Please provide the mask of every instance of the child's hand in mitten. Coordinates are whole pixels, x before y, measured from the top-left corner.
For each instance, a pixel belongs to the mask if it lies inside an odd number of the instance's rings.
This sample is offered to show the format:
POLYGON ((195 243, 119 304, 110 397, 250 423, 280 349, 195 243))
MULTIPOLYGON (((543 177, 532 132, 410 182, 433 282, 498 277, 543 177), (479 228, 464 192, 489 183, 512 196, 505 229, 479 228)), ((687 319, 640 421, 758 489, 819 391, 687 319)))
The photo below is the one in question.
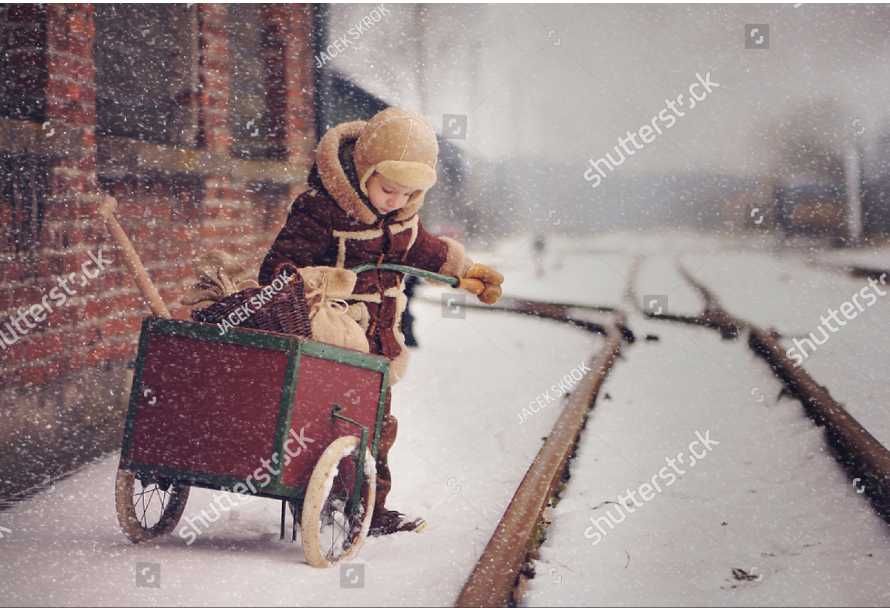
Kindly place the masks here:
POLYGON ((501 286, 505 277, 492 268, 481 264, 474 263, 470 267, 460 281, 459 287, 476 295, 481 302, 488 304, 493 304, 498 301, 502 294, 501 286))

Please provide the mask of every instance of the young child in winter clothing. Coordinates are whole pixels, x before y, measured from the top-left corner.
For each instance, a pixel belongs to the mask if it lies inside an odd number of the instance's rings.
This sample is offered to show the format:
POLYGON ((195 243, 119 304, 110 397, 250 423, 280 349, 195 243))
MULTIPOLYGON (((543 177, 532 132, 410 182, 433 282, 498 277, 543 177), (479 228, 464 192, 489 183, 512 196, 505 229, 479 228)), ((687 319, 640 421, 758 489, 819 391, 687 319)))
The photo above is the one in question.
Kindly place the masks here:
MULTIPOLYGON (((365 263, 398 263, 460 278, 462 287, 489 305, 500 299, 503 277, 497 271, 469 259, 461 244, 449 238, 433 236, 424 229, 418 215, 426 193, 436 182, 438 147, 435 133, 422 117, 396 108, 388 108, 367 121, 354 121, 338 125, 324 134, 316 150, 316 160, 308 176, 309 189, 294 200, 288 219, 261 265, 259 283, 269 285, 282 271, 314 266, 348 269, 365 263)), ((402 274, 390 271, 360 273, 352 293, 344 298, 349 304, 348 314, 365 328, 371 352, 391 358, 390 377, 393 383, 405 374, 408 356, 399 322, 405 307, 402 274)), ((425 523, 419 518, 411 518, 384 506, 392 483, 386 457, 396 438, 397 420, 390 413, 391 397, 388 393, 383 428, 378 448, 376 501, 370 534, 387 534, 399 531, 418 530, 425 523)))

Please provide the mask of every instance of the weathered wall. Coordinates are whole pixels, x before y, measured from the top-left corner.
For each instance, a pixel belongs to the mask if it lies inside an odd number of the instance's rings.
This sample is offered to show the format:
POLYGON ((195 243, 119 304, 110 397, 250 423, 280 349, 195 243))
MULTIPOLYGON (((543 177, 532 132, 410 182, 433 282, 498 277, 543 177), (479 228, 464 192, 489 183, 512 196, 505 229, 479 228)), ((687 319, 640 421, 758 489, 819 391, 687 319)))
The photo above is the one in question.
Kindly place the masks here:
MULTIPOLYGON (((166 143, 108 134, 97 129, 97 70, 96 23, 98 5, 80 4, 8 9, 0 15, 6 35, 1 77, 28 84, 27 95, 3 89, 0 124, 0 326, 10 344, 0 342, 0 496, 8 496, 118 445, 131 377, 126 365, 134 358, 139 325, 148 310, 94 210, 100 191, 111 192, 120 202, 118 216, 175 317, 186 318, 177 301, 192 277, 190 262, 206 249, 221 248, 237 255, 255 269, 280 226, 293 196, 301 190, 314 141, 311 11, 305 4, 258 7, 256 17, 262 30, 261 73, 269 97, 263 103, 275 124, 276 154, 247 158, 234 154, 229 110, 233 71, 228 22, 233 16, 226 5, 196 5, 180 9, 188 21, 181 30, 193 44, 188 50, 188 90, 177 92, 176 101, 189 111, 176 113, 188 123, 166 143), (21 309, 41 302, 46 297, 52 307, 18 322, 22 333, 6 324, 21 309), (82 277, 82 265, 101 250, 110 264, 93 278, 82 277), (75 274, 64 301, 52 306, 51 294, 61 296, 59 278, 75 274)), ((140 23, 124 21, 120 43, 139 36, 140 23)))

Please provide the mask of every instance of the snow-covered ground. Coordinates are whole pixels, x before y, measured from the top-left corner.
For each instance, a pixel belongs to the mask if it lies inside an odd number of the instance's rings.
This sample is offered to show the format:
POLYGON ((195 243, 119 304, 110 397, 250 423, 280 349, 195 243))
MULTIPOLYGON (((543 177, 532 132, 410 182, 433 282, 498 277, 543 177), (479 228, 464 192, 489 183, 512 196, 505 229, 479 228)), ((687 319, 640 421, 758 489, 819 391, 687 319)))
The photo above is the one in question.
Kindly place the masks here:
MULTIPOLYGON (((775 401, 781 385, 742 342, 724 342, 712 331, 644 320, 630 309, 629 325, 638 333, 658 334, 659 342, 639 342, 625 351, 625 361, 614 370, 582 439, 569 486, 557 507, 526 598, 526 605, 886 605, 890 598, 885 572, 890 564, 890 533, 831 457, 822 435, 793 400, 775 401), (692 466, 683 466, 679 453, 689 462, 695 453, 703 457, 692 466), (713 439, 712 452, 703 448, 701 436, 713 439)), ((680 255, 690 271, 715 289, 729 309, 765 325, 798 322, 811 310, 863 286, 838 275, 813 270, 794 256, 766 256, 761 242, 736 243, 722 250, 711 238, 678 234, 649 238, 624 235, 595 239, 589 246, 645 257, 636 285, 638 297, 661 296, 669 313, 696 314, 702 303, 674 269, 673 256, 680 255), (812 305, 803 310, 792 292, 812 305)), ((861 389, 880 391, 878 377, 888 358, 881 342, 872 339, 873 351, 851 349, 858 336, 848 335, 850 349, 835 353, 845 370, 859 369, 861 389)), ((855 394, 862 409, 872 408, 874 416, 862 422, 881 431, 890 420, 888 410, 862 390, 855 394)), ((834 374, 828 366, 812 372, 831 388, 840 379, 836 362, 834 374)), ((876 322, 889 320, 887 307, 871 310, 876 322)))
POLYGON ((783 342, 790 355, 799 354, 802 366, 821 383, 885 446, 890 446, 890 385, 885 381, 887 365, 890 357, 886 331, 890 320, 890 283, 871 285, 867 279, 853 278, 843 273, 827 272, 792 259, 778 260, 771 256, 754 253, 742 254, 733 252, 700 257, 686 256, 682 260, 691 273, 712 288, 729 312, 764 327, 774 326, 786 337, 783 342), (850 319, 841 315, 840 310, 844 303, 850 319), (831 320, 829 311, 833 309, 838 320, 831 320), (862 297, 863 288, 873 297, 862 297), (823 317, 828 323, 820 331, 823 317))
POLYGON ((827 263, 841 266, 846 265, 851 265, 866 268, 883 270, 890 269, 890 246, 884 245, 879 247, 869 248, 843 249, 834 250, 829 252, 821 252, 815 256, 817 260, 827 263))
POLYGON ((524 604, 531 606, 628 605, 886 605, 890 600, 886 574, 890 561, 890 536, 885 525, 857 493, 827 451, 821 430, 803 415, 797 401, 773 402, 780 386, 762 362, 755 359, 742 342, 722 342, 715 332, 633 320, 633 328, 660 335, 660 341, 631 346, 603 389, 612 399, 601 400, 587 425, 564 497, 558 504, 524 604), (739 581, 732 575, 735 567, 746 573, 757 580, 739 581), (697 433, 716 444, 708 451, 697 441, 697 433), (705 456, 690 467, 689 463, 694 454, 705 456), (618 508, 619 494, 629 508, 618 508), (670 457, 679 471, 668 467, 670 457))
MULTIPOLYGON (((507 295, 623 308, 637 337, 658 336, 626 347, 585 430, 564 497, 557 507, 525 603, 531 605, 650 604, 889 604, 890 534, 829 455, 821 432, 791 399, 775 400, 781 386, 742 341, 723 342, 710 330, 647 320, 635 312, 624 294, 634 259, 643 258, 635 287, 638 298, 661 297, 669 313, 696 314, 702 304, 673 268, 675 256, 716 291, 731 312, 791 335, 813 331, 827 305, 836 308, 866 283, 807 265, 803 255, 778 251, 768 238, 721 238, 681 232, 661 235, 623 233, 581 238, 551 237, 538 274, 529 238, 508 239, 491 252, 472 252, 475 258, 503 270, 507 295), (653 498, 595 541, 590 516, 620 516, 615 497, 654 477, 661 485, 653 498), (698 432, 716 442, 703 458, 668 485, 664 459, 688 451, 698 432)), ((350 569, 315 570, 303 563, 301 545, 278 541, 279 504, 258 498, 226 514, 190 547, 176 535, 146 545, 130 545, 116 527, 113 502, 114 454, 0 514, 0 526, 9 530, 0 541, 0 605, 72 604, 123 605, 448 605, 454 601, 512 494, 558 414, 558 405, 527 417, 522 410, 598 349, 600 339, 550 321, 465 309, 466 318, 450 318, 439 304, 414 302, 420 346, 407 377, 395 388, 394 413, 399 419, 399 437, 391 454, 394 483, 389 506, 428 518, 427 532, 369 539, 350 569), (148 586, 140 573, 160 568, 159 586, 148 586)), ((890 416, 881 379, 888 358, 878 330, 890 311, 883 299, 835 334, 804 365, 885 442, 890 416)), ((184 517, 195 516, 211 502, 212 491, 194 490, 184 517)), ((424 288, 423 296, 437 299, 455 292, 424 288)))
MULTIPOLYGON (((560 411, 554 406, 521 420, 521 409, 596 351, 599 339, 563 325, 469 310, 464 319, 443 317, 441 307, 416 303, 417 331, 421 345, 406 379, 394 388, 393 414, 399 418, 399 436, 389 458, 395 482, 387 506, 426 517, 430 525, 424 533, 369 539, 352 566, 363 569, 363 587, 341 586, 341 575, 356 580, 358 570, 315 570, 304 563, 300 544, 278 541, 279 502, 256 498, 224 515, 190 547, 176 535, 138 546, 131 545, 117 528, 113 497, 117 454, 89 466, 50 489, 0 515, 0 525, 12 531, 0 540, 0 605, 440 605, 452 603, 489 538, 503 510, 560 411), (152 579, 153 568, 160 568, 160 587, 138 586, 138 581, 152 579)), ((213 492, 195 489, 183 517, 196 516, 210 504, 213 492)))

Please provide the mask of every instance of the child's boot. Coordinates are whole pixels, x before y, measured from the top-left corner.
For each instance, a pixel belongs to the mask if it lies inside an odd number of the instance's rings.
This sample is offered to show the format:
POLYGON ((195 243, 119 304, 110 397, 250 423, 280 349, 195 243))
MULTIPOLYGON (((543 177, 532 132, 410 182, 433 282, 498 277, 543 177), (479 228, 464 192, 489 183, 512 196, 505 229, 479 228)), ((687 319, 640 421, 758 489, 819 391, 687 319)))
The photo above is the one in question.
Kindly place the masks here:
POLYGON ((424 519, 417 517, 410 517, 397 511, 385 508, 385 502, 391 488, 391 474, 388 464, 388 453, 395 441, 397 433, 397 419, 390 415, 391 393, 386 398, 384 422, 378 446, 377 467, 377 479, 374 511, 368 535, 375 536, 391 534, 398 532, 414 531, 419 532, 427 525, 424 519))

